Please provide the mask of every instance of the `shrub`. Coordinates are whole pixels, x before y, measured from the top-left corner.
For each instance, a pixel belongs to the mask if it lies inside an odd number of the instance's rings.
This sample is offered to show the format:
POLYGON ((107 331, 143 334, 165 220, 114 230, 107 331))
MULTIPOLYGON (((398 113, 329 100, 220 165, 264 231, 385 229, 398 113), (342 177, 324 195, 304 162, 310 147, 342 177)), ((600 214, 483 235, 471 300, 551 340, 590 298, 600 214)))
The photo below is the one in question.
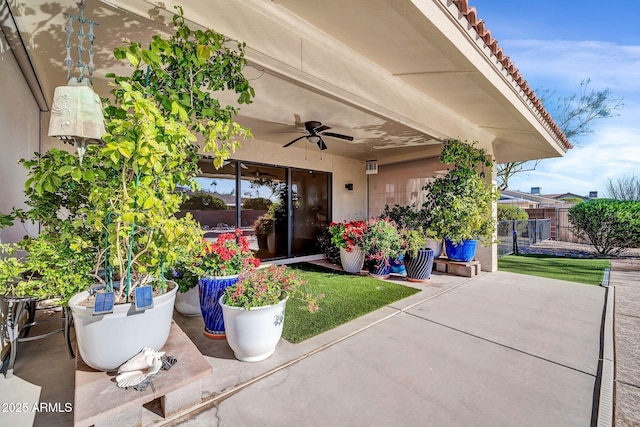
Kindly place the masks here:
POLYGON ((640 246, 640 202, 602 199, 595 199, 574 205, 569 211, 569 219, 578 234, 587 236, 597 251, 604 255, 619 255, 626 249, 640 246))
POLYGON ((340 251, 339 247, 335 245, 332 241, 332 237, 328 226, 323 229, 323 230, 317 237, 318 241, 318 245, 325 256, 331 263, 336 264, 340 264, 340 251))
POLYGON ((402 206, 395 204, 392 209, 386 204, 383 212, 378 218, 383 219, 388 218, 395 222, 400 229, 404 228, 417 229, 425 225, 426 219, 424 211, 419 211, 415 208, 415 204, 410 206, 402 206))
POLYGON ((444 164, 453 165, 445 175, 437 177, 422 188, 427 191, 426 202, 421 206, 427 221, 427 228, 438 238, 445 237, 456 243, 470 239, 477 239, 487 244, 491 243, 495 227, 495 223, 492 210, 492 203, 498 199, 499 194, 490 183, 486 182, 484 168, 492 169, 494 163, 487 158, 486 150, 474 147, 478 142, 468 143, 456 140, 448 140, 443 143, 443 148, 439 159, 444 164))
POLYGON ((248 210, 268 210, 271 205, 272 205, 272 201, 266 198, 253 198, 247 199, 243 201, 242 208, 248 210))
POLYGON ((567 197, 558 199, 567 203, 571 203, 575 204, 580 203, 585 200, 581 199, 583 198, 571 197, 567 197))
POLYGON ((528 220, 529 216, 527 212, 523 209, 517 206, 513 205, 498 204, 498 221, 513 220, 528 220))
POLYGON ((183 210, 226 210, 227 207, 223 200, 208 193, 204 192, 195 192, 194 194, 188 197, 188 199, 183 202, 180 207, 183 210))

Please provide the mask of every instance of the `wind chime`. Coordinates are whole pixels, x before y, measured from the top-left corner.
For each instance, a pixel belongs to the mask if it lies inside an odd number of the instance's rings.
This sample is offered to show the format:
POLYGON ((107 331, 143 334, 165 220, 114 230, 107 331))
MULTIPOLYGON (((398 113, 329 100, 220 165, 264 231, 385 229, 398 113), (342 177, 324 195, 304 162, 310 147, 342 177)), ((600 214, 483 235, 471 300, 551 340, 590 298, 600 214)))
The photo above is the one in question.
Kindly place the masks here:
POLYGON ((95 21, 89 20, 84 17, 85 4, 83 0, 78 4, 79 16, 64 14, 68 19, 65 29, 66 35, 66 57, 64 61, 67 67, 67 85, 58 87, 55 89, 51 111, 48 135, 59 139, 66 143, 70 143, 75 145, 81 163, 88 144, 102 144, 102 136, 106 133, 100 97, 92 90, 92 78, 95 68, 93 60, 94 56, 94 27, 98 25, 95 21), (77 61, 73 60, 71 42, 74 31, 73 25, 76 20, 79 24, 79 30, 75 33, 78 39, 77 52, 77 61), (88 55, 89 59, 88 63, 84 63, 85 49, 84 45, 87 39, 89 44, 88 55), (77 77, 71 75, 75 64, 79 73, 77 77))

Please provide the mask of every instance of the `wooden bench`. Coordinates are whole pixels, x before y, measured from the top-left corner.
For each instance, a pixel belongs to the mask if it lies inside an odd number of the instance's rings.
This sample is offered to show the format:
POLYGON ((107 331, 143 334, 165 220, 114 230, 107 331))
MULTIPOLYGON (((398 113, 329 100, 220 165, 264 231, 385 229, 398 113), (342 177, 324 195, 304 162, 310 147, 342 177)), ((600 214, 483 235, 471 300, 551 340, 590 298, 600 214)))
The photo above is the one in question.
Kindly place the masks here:
POLYGON ((434 264, 436 271, 451 274, 467 277, 474 277, 480 273, 481 269, 480 261, 474 260, 467 262, 459 262, 453 261, 443 257, 434 259, 434 264))
POLYGON ((173 321, 169 337, 162 351, 177 358, 177 363, 167 371, 162 371, 144 391, 120 389, 106 372, 97 371, 85 364, 79 352, 76 359, 75 386, 74 425, 83 427, 88 426, 104 427, 109 426, 141 426, 144 405, 150 402, 159 400, 164 418, 202 402, 202 380, 212 372, 212 368, 193 343, 173 321))

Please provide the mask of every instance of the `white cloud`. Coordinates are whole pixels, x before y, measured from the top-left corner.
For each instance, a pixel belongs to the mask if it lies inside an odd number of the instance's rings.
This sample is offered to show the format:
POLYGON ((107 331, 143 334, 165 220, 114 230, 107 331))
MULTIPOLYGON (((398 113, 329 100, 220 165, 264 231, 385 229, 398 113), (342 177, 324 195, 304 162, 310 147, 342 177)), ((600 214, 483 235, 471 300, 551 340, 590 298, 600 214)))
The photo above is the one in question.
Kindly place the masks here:
POLYGON ((510 188, 529 192, 530 186, 541 186, 543 193, 560 193, 571 192, 585 195, 595 190, 603 197, 607 180, 640 173, 640 46, 618 45, 614 43, 593 41, 501 40, 501 44, 532 87, 554 90, 561 96, 576 94, 580 90, 579 83, 586 78, 591 78, 590 89, 599 90, 609 87, 614 98, 624 98, 624 108, 619 112, 619 116, 600 120, 593 123, 593 133, 573 142, 576 147, 568 152, 563 158, 544 160, 535 171, 520 174, 510 180, 510 188))

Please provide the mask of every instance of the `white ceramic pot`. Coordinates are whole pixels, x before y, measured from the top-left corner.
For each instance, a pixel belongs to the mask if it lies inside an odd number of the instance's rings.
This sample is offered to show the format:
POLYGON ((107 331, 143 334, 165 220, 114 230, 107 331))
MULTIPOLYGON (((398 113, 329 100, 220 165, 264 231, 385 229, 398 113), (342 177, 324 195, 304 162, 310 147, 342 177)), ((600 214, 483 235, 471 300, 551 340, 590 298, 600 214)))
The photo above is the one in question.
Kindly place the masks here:
POLYGON ((270 254, 274 254, 276 251, 276 245, 275 234, 268 234, 267 237, 267 249, 270 254))
POLYGON ((274 305, 253 308, 250 310, 224 305, 224 295, 219 302, 222 308, 226 333, 226 338, 237 359, 246 362, 257 362, 265 359, 273 354, 282 334, 287 298, 274 305))
POLYGON ((176 293, 178 288, 174 282, 167 280, 168 292, 153 299, 154 307, 141 312, 136 312, 134 304, 121 304, 115 305, 113 313, 96 316, 92 315, 93 307, 80 306, 80 303, 88 298, 89 294, 87 291, 79 293, 70 299, 69 304, 73 317, 78 348, 84 362, 92 368, 102 371, 109 371, 114 370, 146 347, 159 351, 167 341, 170 330, 176 293))
POLYGON ((436 259, 442 255, 443 247, 443 240, 441 239, 431 239, 427 238, 426 241, 425 247, 430 249, 433 250, 434 254, 434 259, 436 259))
POLYGON ((201 315, 200 301, 199 296, 199 291, 197 286, 190 289, 184 293, 178 291, 176 295, 175 308, 178 312, 185 316, 193 317, 201 315))
POLYGON ((345 272, 352 273, 360 273, 363 267, 365 256, 364 251, 359 248, 355 248, 350 252, 343 248, 340 248, 340 258, 342 267, 345 272))

